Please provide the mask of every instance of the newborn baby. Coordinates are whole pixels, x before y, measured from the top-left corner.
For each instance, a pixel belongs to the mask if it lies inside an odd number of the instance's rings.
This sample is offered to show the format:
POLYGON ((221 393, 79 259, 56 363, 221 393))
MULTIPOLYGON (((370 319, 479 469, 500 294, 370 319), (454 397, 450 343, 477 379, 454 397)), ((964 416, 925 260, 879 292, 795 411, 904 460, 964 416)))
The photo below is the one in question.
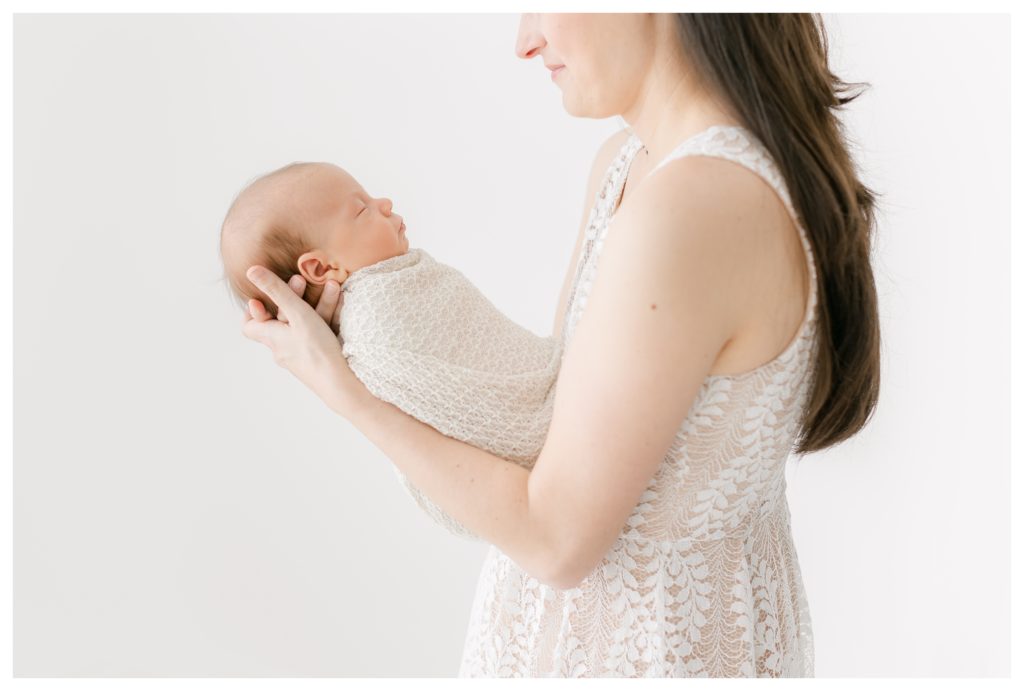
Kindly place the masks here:
MULTIPOLYGON (((222 226, 221 252, 228 284, 243 307, 254 296, 276 314, 272 301, 248 281, 244 273, 253 263, 267 266, 285 281, 294 273, 302 273, 316 301, 328 278, 342 285, 339 340, 350 368, 373 395, 394 405, 438 431, 530 469, 540 454, 551 421, 555 384, 563 351, 555 336, 540 337, 506 317, 460 271, 436 261, 423 249, 409 249, 402 221, 391 214, 391 201, 371 198, 347 172, 327 163, 302 163, 289 165, 256 180, 242 191, 229 210, 222 226)), ((480 539, 416 489, 396 467, 392 466, 406 491, 429 516, 452 533, 470 539, 480 539)))
POLYGON ((256 179, 240 192, 226 214, 221 231, 221 253, 229 288, 244 310, 250 298, 260 299, 273 317, 277 316, 277 306, 245 277, 245 271, 254 264, 264 265, 286 282, 296 272, 302 274, 307 284, 307 299, 315 305, 329 278, 343 285, 351 273, 385 259, 404 254, 409 247, 402 218, 393 214, 391 200, 371 197, 353 177, 339 167, 328 163, 302 162, 288 165, 256 179))

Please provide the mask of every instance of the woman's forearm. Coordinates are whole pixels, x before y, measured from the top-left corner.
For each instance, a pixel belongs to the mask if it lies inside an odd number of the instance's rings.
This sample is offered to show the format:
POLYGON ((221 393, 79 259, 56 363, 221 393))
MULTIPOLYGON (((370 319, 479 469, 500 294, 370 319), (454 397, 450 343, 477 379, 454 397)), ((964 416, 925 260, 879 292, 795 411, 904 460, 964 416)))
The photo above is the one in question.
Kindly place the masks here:
POLYGON ((529 470, 469 444, 445 435, 393 405, 367 393, 347 404, 341 413, 393 462, 412 484, 449 515, 480 537, 496 546, 532 576, 545 583, 552 584, 554 563, 545 532, 531 513, 528 500, 529 470))

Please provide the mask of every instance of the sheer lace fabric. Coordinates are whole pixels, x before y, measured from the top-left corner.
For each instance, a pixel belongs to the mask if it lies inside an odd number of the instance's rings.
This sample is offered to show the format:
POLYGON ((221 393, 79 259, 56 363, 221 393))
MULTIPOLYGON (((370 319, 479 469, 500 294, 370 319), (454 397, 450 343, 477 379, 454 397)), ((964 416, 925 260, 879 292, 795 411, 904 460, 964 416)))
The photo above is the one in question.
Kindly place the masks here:
MULTIPOLYGON (((816 271, 806 231, 797 223, 811 276, 804 319, 792 341, 773 360, 740 375, 708 375, 665 457, 614 544, 598 566, 577 588, 557 589, 538 582, 495 546, 489 547, 476 587, 458 675, 462 677, 558 676, 563 677, 813 676, 813 642, 809 611, 791 532, 784 469, 798 432, 798 416, 806 400, 815 339, 816 271)), ((562 337, 562 354, 584 312, 608 225, 640 141, 632 134, 609 168, 593 205, 569 300, 562 337)), ((783 180, 761 144, 745 128, 714 126, 684 141, 657 166, 686 155, 720 156, 745 166, 770 183, 796 220, 783 180)))

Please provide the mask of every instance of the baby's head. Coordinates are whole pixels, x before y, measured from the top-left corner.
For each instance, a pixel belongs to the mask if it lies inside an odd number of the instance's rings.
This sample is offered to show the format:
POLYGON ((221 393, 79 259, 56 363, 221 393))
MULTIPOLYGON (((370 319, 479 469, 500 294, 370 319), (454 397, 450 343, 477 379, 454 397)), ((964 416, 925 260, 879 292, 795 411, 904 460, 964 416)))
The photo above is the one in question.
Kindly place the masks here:
POLYGON ((315 303, 329 278, 342 284, 352 272, 409 251, 403 219, 393 213, 390 199, 370 197, 358 182, 340 167, 325 162, 300 162, 290 164, 258 178, 246 186, 233 201, 222 224, 220 252, 231 292, 244 310, 250 298, 260 299, 274 318, 278 311, 273 301, 249 281, 244 273, 254 264, 265 266, 286 282, 294 273, 302 273, 307 285, 306 298, 315 303))

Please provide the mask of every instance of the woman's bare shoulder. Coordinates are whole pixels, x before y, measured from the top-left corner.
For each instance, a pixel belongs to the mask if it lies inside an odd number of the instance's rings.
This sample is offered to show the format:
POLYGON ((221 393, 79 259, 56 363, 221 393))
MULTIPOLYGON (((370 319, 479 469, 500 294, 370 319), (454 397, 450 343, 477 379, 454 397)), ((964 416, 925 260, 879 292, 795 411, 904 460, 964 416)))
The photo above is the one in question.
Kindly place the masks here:
POLYGON ((677 158, 644 180, 621 207, 622 218, 634 220, 632 231, 656 247, 656 253, 676 257, 686 254, 702 256, 701 265, 710 272, 704 281, 715 288, 705 291, 721 301, 715 308, 729 324, 730 345, 713 364, 712 374, 745 372, 773 358, 788 341, 803 319, 808 276, 804 253, 796 224, 773 186, 759 174, 738 163, 721 157, 697 155, 677 158), (720 283, 712 283, 720 277, 732 277, 720 283))

